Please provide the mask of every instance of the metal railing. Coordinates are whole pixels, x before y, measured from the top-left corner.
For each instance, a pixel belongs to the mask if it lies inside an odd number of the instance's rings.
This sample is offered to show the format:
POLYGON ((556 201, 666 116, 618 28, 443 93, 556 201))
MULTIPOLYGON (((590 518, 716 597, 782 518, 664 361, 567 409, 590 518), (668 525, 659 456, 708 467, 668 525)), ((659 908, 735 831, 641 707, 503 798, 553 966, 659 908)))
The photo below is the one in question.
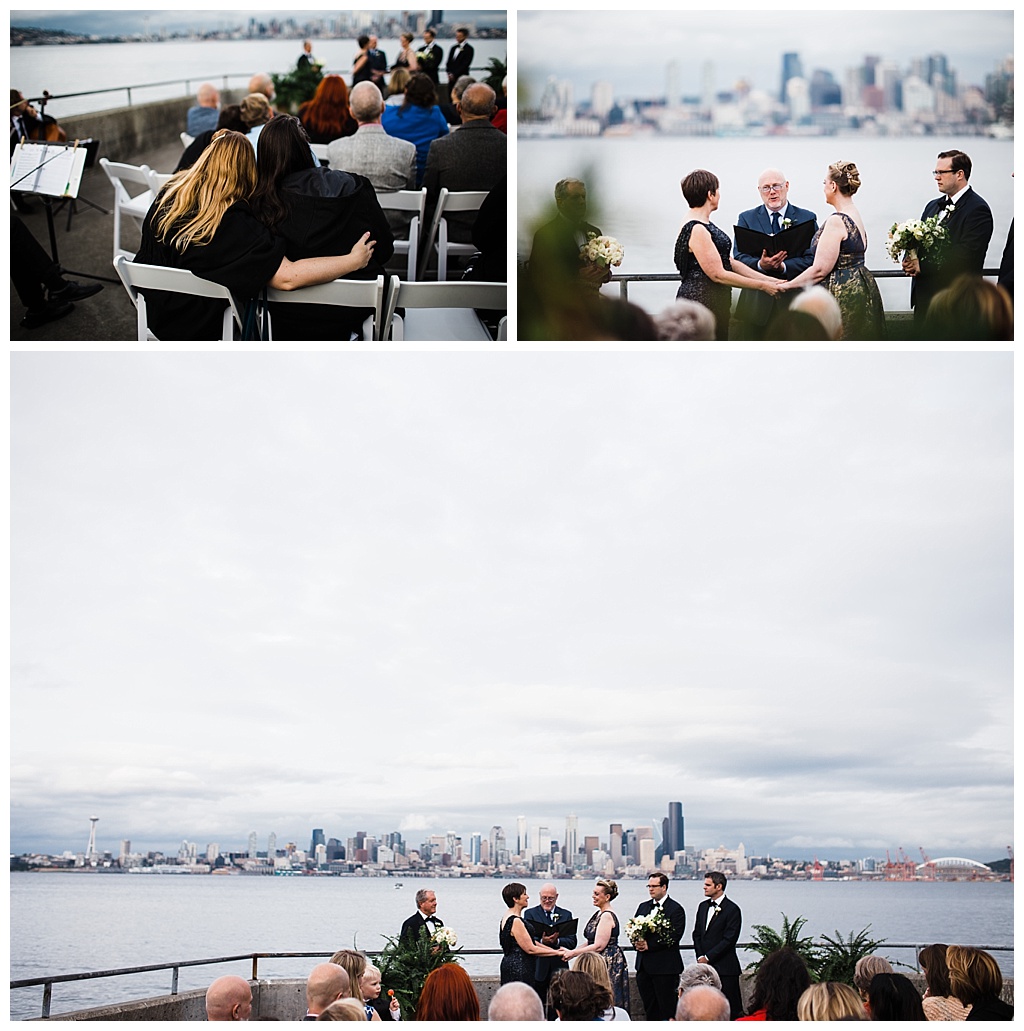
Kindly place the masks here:
MULTIPOLYGON (((96 971, 11 980, 10 990, 43 986, 42 1016, 45 1020, 50 1017, 53 984, 66 983, 167 970, 171 970, 170 996, 178 995, 179 969, 189 967, 216 965, 232 962, 251 961, 251 980, 258 980, 259 959, 321 959, 330 957, 334 952, 313 952, 274 952, 248 953, 204 959, 179 961, 168 963, 143 965, 96 971)), ((928 943, 898 943, 884 942, 886 950, 914 950, 916 972, 920 972, 919 953, 928 943)), ((463 956, 499 956, 503 953, 497 949, 460 949, 458 955, 463 956)), ((1015 947, 1003 945, 978 945, 973 947, 992 953, 1013 953, 1015 947)), ((737 950, 753 950, 753 942, 737 943, 737 950)), ((680 952, 693 952, 692 946, 680 946, 680 952)), ((366 951, 366 955, 371 958, 378 956, 380 951, 366 951)), ((622 946, 624 952, 636 951, 630 945, 622 946)))

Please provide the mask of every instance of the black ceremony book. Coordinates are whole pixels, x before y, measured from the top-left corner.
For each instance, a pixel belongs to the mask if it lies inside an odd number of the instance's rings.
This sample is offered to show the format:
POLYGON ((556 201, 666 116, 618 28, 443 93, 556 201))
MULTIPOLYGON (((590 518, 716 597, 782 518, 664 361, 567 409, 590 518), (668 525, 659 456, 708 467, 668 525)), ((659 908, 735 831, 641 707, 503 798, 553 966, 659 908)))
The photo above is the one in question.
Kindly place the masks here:
POLYGON ((525 921, 532 937, 538 938, 545 935, 549 935, 556 930, 559 937, 566 937, 576 935, 578 928, 578 919, 574 918, 555 924, 543 923, 530 919, 525 921))
POLYGON ((770 256, 784 250, 791 256, 802 255, 809 247, 815 231, 815 221, 809 220, 783 230, 774 236, 746 227, 734 226, 735 240, 739 252, 759 257, 765 250, 770 256))

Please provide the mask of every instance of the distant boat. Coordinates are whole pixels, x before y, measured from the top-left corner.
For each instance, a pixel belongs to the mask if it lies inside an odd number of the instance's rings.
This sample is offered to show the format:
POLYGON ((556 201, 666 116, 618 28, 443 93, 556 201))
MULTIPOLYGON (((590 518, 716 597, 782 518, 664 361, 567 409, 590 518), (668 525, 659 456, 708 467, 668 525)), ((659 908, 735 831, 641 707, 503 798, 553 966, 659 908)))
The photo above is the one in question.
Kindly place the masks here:
POLYGON ((394 886, 395 890, 403 888, 403 883, 401 882, 397 882, 394 886))

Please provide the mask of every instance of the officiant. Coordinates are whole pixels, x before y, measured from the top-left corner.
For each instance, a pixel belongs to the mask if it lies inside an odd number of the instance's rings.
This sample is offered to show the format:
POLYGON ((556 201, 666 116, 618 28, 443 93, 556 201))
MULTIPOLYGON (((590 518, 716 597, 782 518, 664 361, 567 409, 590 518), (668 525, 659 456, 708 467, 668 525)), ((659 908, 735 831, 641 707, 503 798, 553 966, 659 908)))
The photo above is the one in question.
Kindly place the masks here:
MULTIPOLYGON (((553 883, 545 883, 540 889, 540 904, 524 911, 523 919, 534 941, 555 949, 562 948, 575 949, 578 936, 574 933, 559 937, 559 926, 574 919, 567 908, 557 906, 558 892, 553 883)), ((536 961, 534 985, 546 1005, 547 990, 552 976, 556 971, 569 969, 568 963, 555 957, 537 956, 536 961)))
MULTIPOLYGON (((788 203, 789 182, 779 169, 770 168, 763 171, 758 180, 759 206, 740 213, 737 226, 773 236, 787 229, 810 221, 813 225, 810 236, 817 228, 815 212, 788 203)), ((736 326, 730 335, 744 340, 761 340, 779 305, 786 307, 791 299, 786 293, 773 298, 760 291, 742 290, 735 311, 736 326)), ((809 247, 801 253, 791 255, 783 250, 773 254, 770 247, 763 247, 760 255, 743 252, 738 241, 734 246, 734 257, 756 271, 789 281, 813 265, 814 251, 809 247)))

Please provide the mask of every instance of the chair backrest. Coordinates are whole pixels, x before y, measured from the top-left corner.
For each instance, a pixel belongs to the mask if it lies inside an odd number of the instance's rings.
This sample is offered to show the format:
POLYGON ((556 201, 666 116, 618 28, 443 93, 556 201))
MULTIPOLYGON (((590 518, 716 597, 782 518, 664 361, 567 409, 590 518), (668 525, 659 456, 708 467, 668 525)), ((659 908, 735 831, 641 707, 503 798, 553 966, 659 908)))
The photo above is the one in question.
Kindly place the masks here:
POLYGON ((149 176, 152 171, 148 165, 137 166, 129 164, 109 161, 105 158, 100 158, 100 164, 106 174, 115 188, 115 194, 120 189, 130 200, 131 198, 123 184, 127 182, 144 186, 150 190, 149 176))
POLYGON ((180 294, 225 300, 225 311, 221 340, 233 340, 232 319, 242 326, 242 319, 230 292, 226 287, 201 278, 186 270, 135 263, 123 255, 118 255, 113 262, 118 275, 138 313, 138 340, 143 341, 155 338, 148 326, 144 296, 139 291, 146 288, 180 294))
POLYGON ((463 308, 507 310, 507 284, 463 280, 439 282, 403 282, 396 276, 392 276, 382 335, 382 339, 388 339, 397 308, 463 308))
POLYGON ((175 173, 159 173, 150 169, 148 178, 149 184, 155 198, 163 187, 175 173))
POLYGON ((186 132, 181 132, 179 135, 183 148, 187 148, 194 142, 194 138, 186 132))
POLYGON ((358 308, 369 307, 373 309, 373 316, 364 323, 364 332, 369 339, 381 340, 384 286, 384 276, 380 275, 374 280, 360 280, 340 279, 291 291, 284 291, 273 288, 268 289, 268 300, 272 302, 310 304, 324 304, 358 308))
POLYGON ((408 236, 406 240, 394 239, 394 253, 407 255, 407 279, 416 280, 420 237, 425 219, 427 192, 425 187, 418 191, 408 190, 389 192, 379 192, 375 195, 383 211, 416 212, 408 226, 408 236))
MULTIPOLYGON (((445 212, 478 210, 486 197, 488 191, 465 191, 451 192, 446 188, 442 188, 438 200, 422 251, 419 270, 421 277, 437 240, 445 212)), ((446 255, 439 255, 439 263, 446 261, 446 255)))

